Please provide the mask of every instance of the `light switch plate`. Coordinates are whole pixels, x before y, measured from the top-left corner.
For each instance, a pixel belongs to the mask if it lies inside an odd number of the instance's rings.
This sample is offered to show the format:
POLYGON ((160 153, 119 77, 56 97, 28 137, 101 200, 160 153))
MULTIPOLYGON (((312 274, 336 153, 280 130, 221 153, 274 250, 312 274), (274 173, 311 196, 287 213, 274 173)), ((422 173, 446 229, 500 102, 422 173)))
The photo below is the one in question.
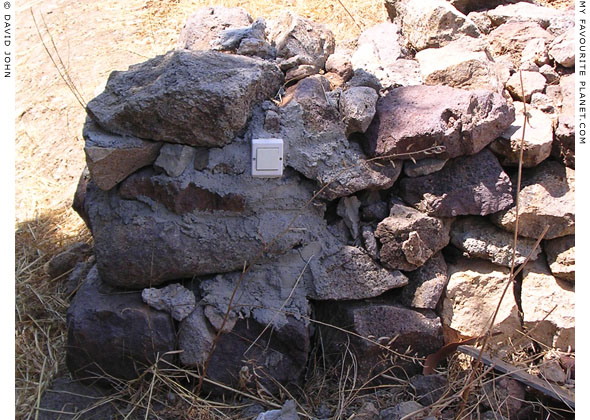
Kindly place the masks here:
POLYGON ((252 152, 251 156, 252 162, 252 177, 258 177, 271 178, 283 176, 283 140, 278 138, 272 138, 268 139, 252 139, 252 152))

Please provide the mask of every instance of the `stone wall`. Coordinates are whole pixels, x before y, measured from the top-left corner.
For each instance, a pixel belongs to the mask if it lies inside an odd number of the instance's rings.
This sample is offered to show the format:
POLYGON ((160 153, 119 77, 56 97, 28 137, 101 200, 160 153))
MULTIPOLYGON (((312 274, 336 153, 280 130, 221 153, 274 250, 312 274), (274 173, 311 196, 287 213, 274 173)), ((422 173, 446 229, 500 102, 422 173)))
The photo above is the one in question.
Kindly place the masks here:
MULTIPOLYGON (((276 390, 271 377, 284 384, 297 382, 304 371, 314 334, 321 329, 328 354, 338 354, 347 338, 343 328, 354 333, 349 343, 360 358, 359 375, 366 378, 388 364, 382 355, 400 354, 395 365, 413 373, 420 368, 410 356, 425 356, 444 345, 443 326, 465 337, 483 334, 508 279, 516 217, 515 199, 519 145, 522 137, 524 100, 530 116, 525 138, 516 266, 532 260, 517 278, 518 292, 510 285, 496 320, 493 346, 503 349, 529 329, 534 339, 560 349, 574 348, 574 233, 573 60, 573 15, 521 2, 465 15, 443 0, 386 2, 392 20, 368 29, 354 42, 337 46, 329 29, 287 12, 274 21, 254 20, 242 9, 204 8, 192 15, 180 35, 177 49, 110 75, 105 91, 88 103, 88 118, 83 130, 89 175, 82 176, 74 205, 93 233, 96 265, 75 272, 87 274, 68 311, 68 368, 81 379, 103 374, 130 379, 167 352, 182 351, 166 358, 187 367, 201 367, 207 360, 210 379, 234 386, 259 383, 276 390), (251 141, 262 138, 284 139, 283 176, 276 178, 251 177, 251 141), (546 225, 548 229, 539 249, 533 247, 546 225)), ((461 11, 479 9, 462 1, 461 11)))

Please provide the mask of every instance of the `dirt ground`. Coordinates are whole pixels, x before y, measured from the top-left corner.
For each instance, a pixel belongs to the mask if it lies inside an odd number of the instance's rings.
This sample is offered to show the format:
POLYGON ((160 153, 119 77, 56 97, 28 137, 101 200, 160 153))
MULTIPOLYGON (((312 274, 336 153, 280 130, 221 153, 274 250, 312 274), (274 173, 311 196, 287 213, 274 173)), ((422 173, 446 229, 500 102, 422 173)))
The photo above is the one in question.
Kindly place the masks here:
MULTIPOLYGON (((242 6, 255 18, 260 16, 271 18, 285 8, 328 25, 340 40, 357 37, 363 28, 386 19, 386 13, 381 1, 363 0, 285 0, 274 2, 255 0, 213 2, 190 0, 103 0, 85 1, 63 0, 31 0, 17 3, 16 18, 16 71, 15 208, 16 265, 15 269, 16 303, 16 419, 33 419, 39 394, 64 366, 65 316, 68 300, 59 281, 50 281, 43 272, 43 264, 52 256, 75 241, 90 241, 89 235, 80 219, 70 208, 77 181, 85 165, 81 131, 85 117, 83 104, 101 92, 111 70, 121 70, 174 48, 178 34, 186 18, 198 7, 207 5, 242 6), (63 79, 69 79, 79 93, 81 105, 63 79)), ((573 0, 555 0, 547 2, 559 8, 571 5, 573 0)))

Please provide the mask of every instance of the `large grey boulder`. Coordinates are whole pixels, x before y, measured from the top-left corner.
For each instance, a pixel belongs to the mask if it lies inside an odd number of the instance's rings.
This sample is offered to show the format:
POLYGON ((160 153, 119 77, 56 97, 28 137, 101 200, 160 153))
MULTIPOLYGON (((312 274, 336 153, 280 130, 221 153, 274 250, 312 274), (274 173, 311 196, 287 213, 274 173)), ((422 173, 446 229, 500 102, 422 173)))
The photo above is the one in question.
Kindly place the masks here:
POLYGON ((414 271, 407 273, 408 279, 408 285, 402 289, 402 302, 407 306, 419 309, 435 309, 442 295, 448 281, 447 270, 447 265, 441 253, 439 252, 434 255, 423 265, 414 271))
MULTIPOLYGON (((468 257, 485 259, 499 265, 510 267, 512 263, 513 248, 513 234, 500 229, 484 218, 476 217, 467 217, 465 218, 458 218, 453 224, 451 230, 451 243, 455 246, 463 251, 468 257)), ((528 238, 519 238, 517 242, 515 257, 515 265, 519 265, 523 263, 530 254, 532 260, 537 259, 541 250, 539 246, 534 250, 534 245, 536 241, 528 238)))
POLYGON ((421 266, 431 257, 449 243, 449 235, 450 225, 449 221, 427 216, 423 213, 398 202, 394 202, 391 208, 389 216, 378 224, 375 235, 381 244, 380 257, 381 262, 388 268, 411 271, 421 266))
POLYGON ((132 136, 122 136, 109 133, 99 128, 91 119, 87 119, 83 131, 85 142, 84 151, 89 172, 92 179, 97 186, 104 190, 109 190, 137 170, 153 163, 156 159, 162 144, 157 142, 145 140, 132 136))
POLYGON ((496 74, 495 65, 488 50, 488 44, 483 39, 464 36, 440 48, 430 48, 419 51, 416 55, 416 59, 419 63, 423 81, 427 85, 435 85, 439 84, 453 87, 473 90, 478 89, 483 89, 498 92, 502 90, 496 74))
MULTIPOLYGON (((546 226, 549 228, 544 238, 548 240, 559 237, 573 234, 575 230, 575 171, 555 161, 546 161, 535 167, 523 171, 521 191, 519 195, 519 216, 518 235, 535 239, 539 238, 546 226)), ((492 216, 491 220, 500 227, 511 232, 515 230, 516 210, 513 206, 492 216)), ((514 175, 513 182, 517 181, 514 175)))
POLYGON ((312 76, 299 82, 290 101, 280 109, 281 121, 281 136, 285 141, 286 164, 308 178, 318 181, 318 189, 324 187, 322 197, 329 199, 350 195, 358 191, 368 189, 372 190, 390 188, 400 175, 402 167, 401 163, 389 162, 381 163, 368 161, 359 144, 348 140, 346 136, 346 126, 341 117, 336 99, 329 92, 329 85, 326 79, 321 76, 312 76))
POLYGON ((505 166, 518 166, 520 155, 521 141, 523 148, 523 153, 522 162, 524 167, 535 167, 551 155, 553 140, 553 119, 545 113, 537 109, 530 106, 527 107, 528 119, 528 124, 524 128, 524 104, 521 102, 514 102, 516 115, 516 119, 508 129, 500 135, 500 137, 490 144, 490 149, 499 156, 501 164, 505 166), (523 129, 525 136, 523 141, 523 129))
POLYGON ((212 48, 212 43, 223 30, 248 26, 252 23, 252 18, 245 9, 239 7, 231 8, 217 6, 215 7, 206 7, 200 8, 189 17, 180 33, 177 47, 178 49, 201 50, 208 50, 212 48))
POLYGON ((441 217, 452 217, 462 215, 489 215, 508 208, 513 202, 511 181, 500 165, 497 158, 487 148, 475 155, 462 157, 450 160, 443 169, 430 175, 413 178, 404 178, 400 183, 400 196, 408 203, 419 210, 432 216, 441 217))
POLYGON ((309 20, 299 16, 289 11, 284 11, 276 20, 268 23, 269 28, 268 33, 268 37, 276 49, 277 57, 285 62, 284 71, 299 65, 313 65, 321 69, 324 68, 327 58, 335 51, 335 40, 331 31, 324 25, 309 20))
POLYGON ((157 356, 161 357, 167 352, 175 350, 175 329, 172 319, 168 313, 152 309, 141 301, 141 292, 123 292, 106 284, 101 279, 95 266, 89 272, 86 279, 76 294, 67 312, 67 328, 68 332, 66 362, 70 371, 75 377, 91 380, 97 377, 108 375, 127 380, 136 378, 145 369, 155 363, 157 356))
POLYGON ((402 32, 411 46, 419 51, 426 48, 438 48, 453 40, 465 35, 476 37, 481 35, 474 23, 445 0, 426 0, 422 1, 402 0, 386 0, 385 5, 391 19, 395 22, 400 24, 402 32))
POLYGON ((89 114, 101 127, 118 134, 131 135, 146 139, 199 146, 222 146, 230 142, 245 128, 254 106, 259 102, 275 95, 284 78, 276 65, 259 59, 213 52, 197 52, 182 50, 171 52, 130 67, 128 71, 111 73, 104 92, 89 102, 87 106, 89 114))
POLYGON ((575 350, 575 291, 572 283, 558 279, 552 275, 543 258, 526 265, 523 271, 523 277, 521 291, 521 297, 524 325, 531 337, 544 345, 564 351, 575 350))
MULTIPOLYGON (((461 258, 448 265, 448 273, 449 279, 442 302, 441 318, 444 325, 452 328, 465 336, 478 336, 484 334, 499 303, 506 284, 509 280, 509 269, 478 259, 461 258)), ((493 347, 503 344, 508 345, 508 339, 522 337, 519 333, 522 329, 518 308, 511 284, 502 300, 492 331, 502 333, 489 339, 493 347)))
MULTIPOLYGON (((225 147, 209 149, 207 166, 201 171, 188 166, 180 176, 174 178, 146 169, 134 174, 123 183, 118 191, 103 192, 91 183, 87 189, 85 203, 95 242, 98 267, 104 280, 109 283, 125 287, 152 287, 169 280, 240 270, 245 261, 250 261, 262 248, 287 227, 293 218, 310 200, 315 186, 288 168, 281 178, 268 179, 245 176, 250 170, 250 141, 241 139, 225 147)), ((323 207, 314 205, 296 219, 293 228, 274 243, 272 251, 265 255, 264 260, 272 259, 299 244, 315 241, 318 237, 310 233, 325 225, 323 218, 323 207)), ((264 114, 258 111, 256 126, 262 126, 264 114)))
POLYGON ((568 281, 575 282, 575 235, 571 235, 551 240, 544 241, 543 246, 551 272, 555 276, 568 281))
POLYGON ((447 158, 477 153, 503 132, 514 120, 514 110, 499 94, 482 90, 470 91, 444 86, 410 86, 395 89, 378 100, 376 114, 366 134, 367 148, 372 156, 399 155, 399 159, 410 159, 410 151, 416 160, 426 157, 447 158), (435 156, 426 154, 424 150, 431 150, 438 145, 445 150, 435 156))
POLYGON ((443 345, 441 320, 431 310, 416 311, 394 304, 386 300, 369 300, 364 301, 327 303, 317 310, 322 336, 324 340, 326 355, 341 358, 345 349, 350 349, 356 358, 357 380, 366 380, 387 370, 389 375, 402 374, 410 375, 422 369, 419 365, 406 358, 397 356, 401 354, 412 356, 417 355, 423 357, 436 351, 443 345), (332 324, 338 328, 331 328, 332 324))

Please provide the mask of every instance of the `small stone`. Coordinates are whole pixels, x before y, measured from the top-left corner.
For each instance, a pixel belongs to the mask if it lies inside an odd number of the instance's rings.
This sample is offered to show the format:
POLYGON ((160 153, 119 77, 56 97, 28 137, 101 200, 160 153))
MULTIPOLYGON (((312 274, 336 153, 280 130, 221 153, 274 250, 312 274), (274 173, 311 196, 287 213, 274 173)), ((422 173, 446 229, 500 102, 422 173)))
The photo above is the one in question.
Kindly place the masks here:
MULTIPOLYGON (((318 319, 324 323, 346 329, 354 334, 347 334, 338 329, 320 325, 327 353, 341 354, 344 345, 357 357, 357 380, 366 380, 388 368, 393 368, 389 358, 394 355, 375 343, 375 340, 383 345, 390 342, 389 346, 394 352, 403 353, 415 354, 425 356, 438 350, 443 344, 441 322, 432 310, 415 311, 383 300, 379 301, 366 300, 362 301, 327 302, 318 309, 318 319)), ((395 366, 389 374, 402 373, 402 369, 410 376, 423 368, 409 360, 400 357, 395 360, 395 366)))
POLYGON ((474 155, 461 157, 450 160, 443 169, 430 175, 413 178, 403 178, 400 183, 400 196, 408 203, 417 209, 431 216, 442 217, 453 217, 461 215, 488 215, 509 207, 513 203, 512 192, 512 184, 509 177, 503 170, 494 154, 486 149, 474 155))
POLYGON ((523 146, 522 160, 523 166, 527 168, 536 166, 549 157, 551 154, 553 139, 553 121, 551 117, 541 111, 529 106, 525 109, 529 115, 527 127, 523 128, 525 119, 524 112, 524 104, 521 102, 514 102, 516 119, 508 129, 496 140, 490 144, 490 149, 499 156, 500 163, 505 166, 518 166, 520 157, 520 151, 523 135, 523 129, 525 134, 523 146))
POLYGON ((413 401, 407 401, 398 404, 394 407, 383 410, 380 413, 380 420, 396 420, 420 418, 423 413, 423 406, 417 402, 413 401))
POLYGON ((542 93, 537 92, 532 95, 531 100, 531 105, 537 109, 543 112, 547 113, 551 113, 555 111, 553 102, 547 95, 542 93))
POLYGON ((576 50, 575 35, 575 30, 572 28, 556 38, 550 46, 549 51, 549 56, 558 63, 564 67, 574 67, 575 63, 575 54, 576 50))
POLYGON ((400 203, 394 203, 390 211, 390 215, 379 224, 375 232, 375 236, 381 244, 380 258, 383 265, 390 269, 399 269, 409 271, 415 270, 449 243, 449 231, 450 227, 448 222, 434 217, 430 217, 410 207, 405 206, 400 203))
POLYGON ((174 320, 181 321, 194 311, 196 303, 194 293, 180 284, 174 283, 159 289, 155 288, 147 288, 142 291, 142 298, 145 303, 154 308, 160 310, 170 313, 174 320))
POLYGON ((523 406, 525 401, 525 388, 523 384, 513 379, 503 377, 492 381, 485 384, 483 389, 486 396, 483 401, 483 405, 491 408, 493 413, 496 413, 507 418, 513 418, 514 414, 518 412, 523 406))
POLYGON ((550 272, 544 259, 540 259, 526 265, 523 271, 523 277, 521 291, 521 297, 524 325, 532 338, 550 347, 565 351, 575 350, 575 291, 572 283, 555 278, 550 272))
POLYGON ((561 89, 562 101, 561 113, 566 115, 573 116, 575 115, 575 100, 576 96, 575 89, 575 77, 574 73, 569 75, 560 77, 559 85, 561 89))
MULTIPOLYGON (((466 255, 472 258, 480 258, 485 259, 495 264, 510 267, 512 263, 513 247, 513 234, 500 229, 495 226, 484 218, 472 217, 458 218, 453 224, 451 230, 451 243, 458 248, 464 251, 466 255)), ((514 263, 517 265, 523 264, 529 255, 531 260, 536 260, 541 251, 539 247, 534 250, 535 240, 524 238, 518 238, 514 263)))
POLYGON ((379 79, 374 75, 362 69, 358 69, 354 71, 353 77, 349 81, 347 85, 350 87, 369 87, 373 89, 378 93, 383 87, 379 79))
POLYGON ((66 250, 52 257, 44 266, 45 273, 52 279, 54 279, 63 275, 74 268, 78 263, 83 261, 91 255, 94 249, 88 244, 79 242, 72 245, 66 250))
POLYGON ((521 63, 528 62, 526 61, 533 62, 535 65, 540 66, 545 65, 549 62, 549 58, 547 54, 547 46, 545 42, 542 38, 537 38, 531 40, 527 42, 522 52, 521 59, 521 63))
MULTIPOLYGON (((276 49, 278 58, 287 59, 294 57, 299 56, 298 62, 294 63, 292 67, 302 64, 313 65, 323 70, 326 61, 329 56, 334 53, 335 45, 335 40, 333 34, 326 26, 301 17, 289 11, 283 11, 277 19, 273 22, 268 22, 268 38, 272 42, 276 49)), ((281 69, 285 71, 289 69, 281 69)))
POLYGON ((380 202, 376 203, 361 207, 361 220, 366 221, 380 221, 387 217, 389 213, 389 208, 386 202, 380 202))
POLYGON ((560 385, 566 384, 567 376, 565 372, 560 365, 559 360, 555 359, 549 359, 542 362, 539 367, 539 375, 541 378, 560 385))
POLYGON ((559 74, 555 71, 553 67, 547 64, 544 64, 546 65, 542 65, 539 69, 539 72, 545 77, 548 84, 550 84, 558 80, 559 78, 559 74))
POLYGON ((209 149, 202 147, 195 147, 194 169, 198 171, 202 171, 208 167, 209 159, 209 149))
POLYGON ((361 203, 354 195, 350 197, 345 197, 341 198, 337 207, 337 214, 342 217, 346 225, 349 229, 353 239, 359 238, 360 233, 360 229, 359 225, 360 221, 359 215, 359 211, 361 203))
POLYGON ((491 21, 485 12, 480 12, 472 11, 467 14, 467 18, 471 20, 477 27, 479 31, 483 34, 489 34, 493 28, 491 21))
POLYGON ((414 389, 417 402, 425 406, 430 406, 440 399, 444 394, 448 387, 448 382, 445 376, 441 375, 416 375, 409 380, 410 384, 414 389))
POLYGON ((379 252, 377 242, 375 236, 374 229, 370 226, 365 225, 362 229, 363 244, 367 252, 376 262, 379 258, 379 252))
POLYGON ((571 235, 543 242, 543 248, 547 256, 547 260, 550 269, 553 275, 567 281, 575 282, 575 235, 571 235))
POLYGON ((439 251, 423 265, 415 270, 407 273, 408 279, 408 285, 402 289, 402 302, 407 306, 419 309, 435 309, 445 288, 448 281, 447 270, 447 264, 439 251))
POLYGON ((235 54, 256 57, 269 60, 274 60, 276 56, 276 50, 267 42, 263 39, 247 38, 241 41, 237 50, 235 54))
POLYGON ((417 160, 416 162, 408 160, 404 162, 404 174, 409 177, 417 177, 422 176, 429 175, 438 171, 442 169, 449 159, 424 158, 426 159, 417 160))
POLYGON ((532 61, 524 61, 519 68, 519 71, 527 72, 539 72, 539 68, 537 64, 536 64, 532 61))
POLYGON ((171 177, 176 177, 180 176, 193 160, 195 156, 196 152, 195 148, 189 146, 177 144, 164 144, 160 150, 158 157, 154 163, 154 167, 162 171, 166 172, 167 175, 171 177))
POLYGON ((325 67, 327 72, 332 72, 337 74, 341 77, 344 82, 348 81, 352 77, 354 72, 352 67, 350 54, 340 51, 337 49, 334 54, 330 55, 327 60, 325 67))
POLYGON ((280 410, 272 410, 261 413, 256 417, 256 420, 299 420, 299 416, 296 410, 296 403, 292 400, 287 400, 283 406, 280 410))
POLYGON ((522 71, 511 76, 506 85, 506 87, 513 97, 517 98, 522 101, 530 102, 532 94, 536 92, 544 92, 546 81, 545 77, 538 72, 522 71), (523 87, 524 89, 524 99, 522 95, 523 87), (522 86, 521 83, 520 75, 522 75, 522 86))
POLYGON ((340 96, 339 108, 346 126, 346 135, 349 136, 353 133, 364 133, 369 126, 375 114, 378 95, 372 88, 366 87, 353 87, 344 91, 340 96))
POLYGON ((490 44, 490 50, 493 56, 509 55, 515 65, 521 64, 522 53, 528 42, 535 39, 542 39, 546 45, 550 44, 553 40, 554 36, 548 32, 536 22, 525 22, 514 20, 501 24, 488 34, 487 38, 490 44))
POLYGON ((286 72, 285 79, 286 83, 295 81, 300 80, 312 75, 320 73, 320 68, 314 65, 303 64, 299 66, 291 68, 286 72))

